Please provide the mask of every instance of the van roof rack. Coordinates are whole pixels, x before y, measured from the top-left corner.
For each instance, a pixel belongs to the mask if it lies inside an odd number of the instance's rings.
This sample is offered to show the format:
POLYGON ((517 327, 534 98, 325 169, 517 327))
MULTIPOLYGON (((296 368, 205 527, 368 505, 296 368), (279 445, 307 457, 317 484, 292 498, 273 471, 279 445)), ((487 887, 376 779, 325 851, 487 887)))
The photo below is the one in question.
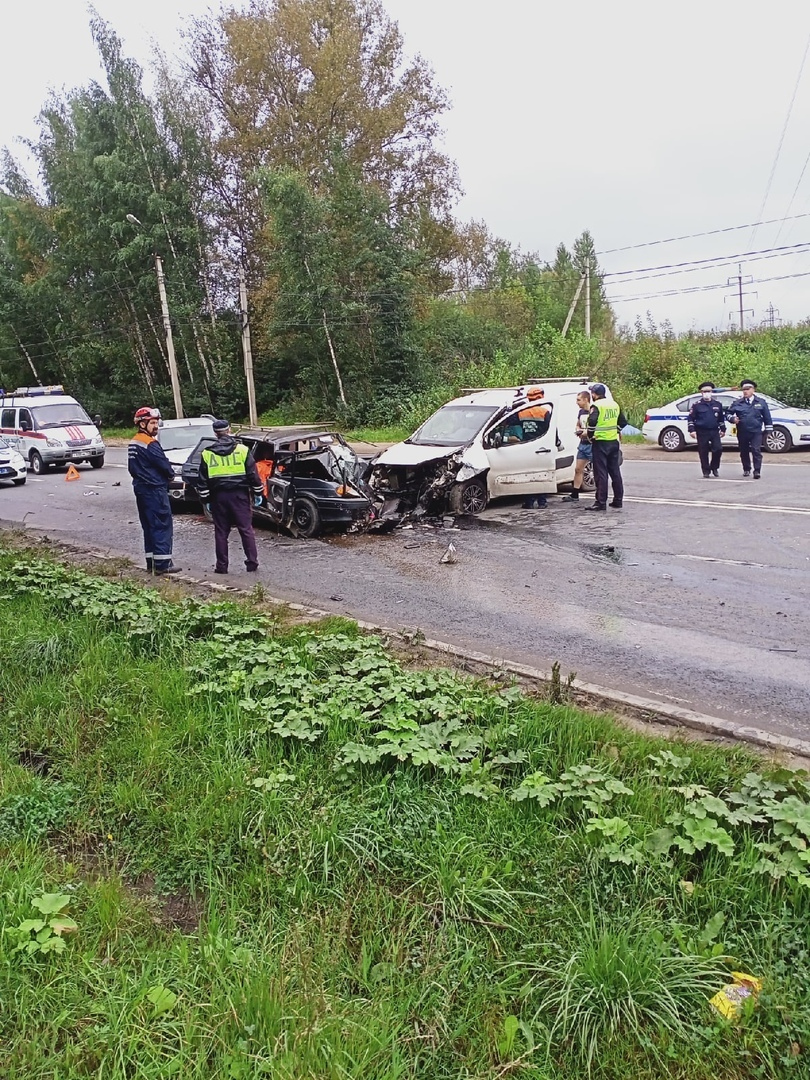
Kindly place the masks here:
POLYGON ((590 383, 594 381, 592 377, 580 376, 572 376, 570 377, 559 377, 540 379, 542 378, 530 378, 524 381, 526 385, 533 384, 548 384, 573 382, 584 383, 590 383))

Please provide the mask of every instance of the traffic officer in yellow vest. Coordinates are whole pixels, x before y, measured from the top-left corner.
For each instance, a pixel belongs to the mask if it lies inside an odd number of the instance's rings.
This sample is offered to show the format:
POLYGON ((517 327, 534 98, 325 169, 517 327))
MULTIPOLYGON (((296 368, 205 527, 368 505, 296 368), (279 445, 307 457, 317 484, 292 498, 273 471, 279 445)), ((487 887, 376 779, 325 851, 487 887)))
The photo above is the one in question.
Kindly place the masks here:
POLYGON ((607 390, 604 384, 596 383, 591 386, 592 404, 588 417, 587 436, 593 448, 593 469, 596 486, 595 502, 586 509, 593 511, 606 511, 609 476, 612 485, 613 497, 610 505, 618 510, 622 507, 624 494, 621 466, 621 447, 618 433, 628 423, 619 405, 614 401, 606 399, 607 390))
POLYGON ((232 528, 236 528, 240 535, 245 556, 245 563, 248 573, 258 570, 258 553, 252 522, 253 507, 261 504, 263 488, 252 454, 231 435, 228 421, 219 419, 211 424, 218 440, 202 451, 199 476, 197 487, 199 495, 204 504, 209 504, 215 530, 216 574, 228 573, 228 539, 232 528))

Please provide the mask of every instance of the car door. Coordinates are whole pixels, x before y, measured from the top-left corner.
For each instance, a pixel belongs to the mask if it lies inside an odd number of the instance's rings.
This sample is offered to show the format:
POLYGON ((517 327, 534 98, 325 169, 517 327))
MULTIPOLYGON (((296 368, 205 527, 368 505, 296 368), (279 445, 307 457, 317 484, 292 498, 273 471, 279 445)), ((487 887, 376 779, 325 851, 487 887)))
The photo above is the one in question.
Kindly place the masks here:
POLYGON ((557 489, 555 466, 557 427, 553 409, 548 424, 523 417, 519 414, 527 412, 525 404, 522 408, 514 411, 485 433, 483 445, 489 465, 488 484, 490 498, 537 493, 554 493, 557 489))
MULTIPOLYGON (((722 443, 724 446, 728 445, 733 446, 737 446, 736 427, 733 421, 726 419, 726 434, 722 438, 722 443)), ((732 394, 720 394, 715 396, 722 405, 725 412, 736 399, 736 395, 732 394)))

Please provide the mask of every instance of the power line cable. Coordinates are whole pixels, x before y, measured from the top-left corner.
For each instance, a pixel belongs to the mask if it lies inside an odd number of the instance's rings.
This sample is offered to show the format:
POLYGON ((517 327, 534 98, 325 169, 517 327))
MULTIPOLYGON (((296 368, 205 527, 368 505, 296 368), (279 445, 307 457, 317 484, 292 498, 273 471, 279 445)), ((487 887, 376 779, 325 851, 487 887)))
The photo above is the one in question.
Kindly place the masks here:
MULTIPOLYGON (((783 145, 785 136, 801 81, 807 57, 810 50, 810 33, 809 33, 791 98, 774 159, 759 212, 757 216, 761 218, 766 205, 783 145)), ((757 226, 753 226, 749 244, 753 244, 757 226)))
POLYGON ((776 224, 784 220, 794 220, 810 217, 810 213, 803 213, 791 217, 777 218, 721 228, 690 233, 662 239, 596 251, 595 255, 603 255, 612 254, 682 241, 727 233, 757 227, 763 225, 776 224))

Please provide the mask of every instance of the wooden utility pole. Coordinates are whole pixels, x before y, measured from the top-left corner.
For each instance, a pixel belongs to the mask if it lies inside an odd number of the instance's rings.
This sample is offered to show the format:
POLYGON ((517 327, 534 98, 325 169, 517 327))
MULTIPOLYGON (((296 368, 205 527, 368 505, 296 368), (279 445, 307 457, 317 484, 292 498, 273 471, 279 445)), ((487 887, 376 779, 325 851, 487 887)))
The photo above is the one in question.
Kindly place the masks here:
POLYGON ((184 417, 179 379, 174 348, 165 284, 162 261, 159 255, 155 254, 155 261, 166 341, 168 364, 172 387, 176 417, 179 419, 184 417))
POLYGON ((247 387, 249 422, 252 426, 258 426, 258 421, 254 380, 252 353, 248 312, 247 293, 244 267, 240 262, 239 274, 240 321, 245 372, 247 387))
POLYGON ((561 334, 562 337, 565 337, 569 328, 574 312, 585 282, 586 275, 584 272, 581 276, 574 296, 567 315, 561 334))
POLYGON ((591 285, 590 262, 590 258, 587 257, 585 271, 585 334, 586 338, 591 338, 591 285))

